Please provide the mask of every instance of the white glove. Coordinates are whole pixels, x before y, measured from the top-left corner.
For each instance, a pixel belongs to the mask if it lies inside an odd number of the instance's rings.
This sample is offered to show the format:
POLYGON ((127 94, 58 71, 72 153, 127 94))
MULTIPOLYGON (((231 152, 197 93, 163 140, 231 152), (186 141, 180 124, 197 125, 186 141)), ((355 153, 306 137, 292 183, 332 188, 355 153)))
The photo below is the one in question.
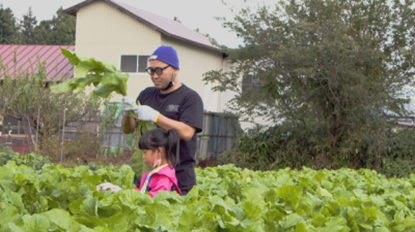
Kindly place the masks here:
POLYGON ((156 123, 160 114, 161 113, 146 105, 140 105, 142 106, 137 106, 133 108, 136 114, 138 119, 142 121, 147 121, 156 123))
POLYGON ((96 188, 98 192, 101 190, 110 190, 112 194, 113 193, 120 191, 122 189, 119 186, 113 185, 110 183, 105 183, 98 185, 96 188))
POLYGON ((136 101, 134 99, 127 97, 122 97, 121 106, 122 104, 122 110, 125 112, 132 110, 132 108, 136 106, 136 101))

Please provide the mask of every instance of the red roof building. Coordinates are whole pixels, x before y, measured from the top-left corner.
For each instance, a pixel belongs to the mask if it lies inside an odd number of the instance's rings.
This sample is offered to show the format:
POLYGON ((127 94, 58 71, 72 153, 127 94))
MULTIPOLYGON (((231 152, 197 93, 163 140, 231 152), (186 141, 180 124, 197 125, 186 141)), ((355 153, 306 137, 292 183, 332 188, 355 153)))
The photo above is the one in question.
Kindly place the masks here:
MULTIPOLYGON (((74 77, 74 67, 69 62, 67 58, 63 56, 60 49, 62 48, 73 51, 75 50, 75 46, 71 45, 0 45, 0 57, 2 65, 7 68, 8 74, 12 76, 17 73, 20 67, 22 71, 28 71, 32 70, 37 73, 38 56, 41 62, 46 61, 46 75, 49 81, 50 80, 67 75, 69 79, 74 77)), ((0 71, 0 79, 4 79, 4 73, 0 71)))

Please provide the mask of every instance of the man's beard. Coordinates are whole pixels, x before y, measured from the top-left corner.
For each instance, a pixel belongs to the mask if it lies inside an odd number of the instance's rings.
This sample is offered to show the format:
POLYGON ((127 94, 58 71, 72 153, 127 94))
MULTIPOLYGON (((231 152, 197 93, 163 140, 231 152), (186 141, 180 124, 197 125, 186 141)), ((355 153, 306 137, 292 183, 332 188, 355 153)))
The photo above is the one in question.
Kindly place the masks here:
POLYGON ((165 88, 159 88, 159 90, 164 91, 168 90, 169 89, 174 86, 173 76, 174 77, 172 72, 172 75, 171 80, 165 88))

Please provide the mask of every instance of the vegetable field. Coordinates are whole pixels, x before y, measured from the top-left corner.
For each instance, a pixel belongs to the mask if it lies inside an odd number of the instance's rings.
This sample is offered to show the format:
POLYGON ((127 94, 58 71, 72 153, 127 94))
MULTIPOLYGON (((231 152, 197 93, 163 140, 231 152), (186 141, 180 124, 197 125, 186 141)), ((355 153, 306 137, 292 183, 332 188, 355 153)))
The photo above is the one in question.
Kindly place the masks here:
POLYGON ((343 169, 336 171, 306 169, 299 171, 286 169, 275 172, 255 172, 248 170, 242 170, 231 165, 220 166, 215 168, 197 169, 198 186, 186 196, 182 197, 174 193, 161 192, 153 199, 133 189, 133 172, 129 166, 122 166, 118 168, 111 166, 92 171, 85 166, 69 169, 53 164, 45 164, 41 170, 36 171, 24 165, 17 166, 15 162, 11 161, 0 167, 0 231, 139 231, 305 231, 415 231, 415 174, 409 179, 389 179, 370 170, 356 170, 343 169), (123 188, 120 192, 112 194, 107 191, 98 193, 95 186, 104 182, 110 182, 123 188))

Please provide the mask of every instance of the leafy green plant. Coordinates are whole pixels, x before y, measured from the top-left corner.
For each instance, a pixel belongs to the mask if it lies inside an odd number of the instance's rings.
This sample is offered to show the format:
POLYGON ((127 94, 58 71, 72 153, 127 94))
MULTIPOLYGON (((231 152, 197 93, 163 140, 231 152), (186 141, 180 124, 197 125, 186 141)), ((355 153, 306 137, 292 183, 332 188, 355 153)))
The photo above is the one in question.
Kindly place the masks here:
POLYGON ((139 231, 308 231, 415 231, 414 190, 415 174, 409 178, 389 179, 371 170, 363 169, 357 171, 343 168, 335 171, 323 170, 316 171, 308 168, 298 171, 286 168, 275 171, 261 172, 238 168, 232 165, 228 165, 196 170, 198 184, 185 196, 180 196, 175 192, 170 193, 162 191, 152 198, 135 190, 131 180, 135 173, 126 165, 116 168, 112 165, 92 171, 88 166, 80 166, 70 169, 54 164, 44 165, 43 169, 36 171, 24 165, 17 166, 15 162, 11 161, 0 167, 0 231, 139 231), (110 182, 123 188, 120 192, 112 194, 108 191, 96 192, 96 185, 104 182, 110 182))
POLYGON ((46 156, 38 156, 40 155, 35 156, 34 153, 29 153, 22 155, 18 153, 13 151, 10 147, 3 147, 5 148, 0 151, 0 166, 6 165, 8 161, 12 161, 14 162, 18 165, 24 165, 33 166, 34 162, 35 164, 35 168, 36 170, 41 169, 43 165, 47 164, 51 164, 51 160, 50 157, 46 156))
POLYGON ((126 83, 129 77, 127 73, 123 73, 115 68, 115 66, 109 63, 97 61, 93 58, 89 58, 71 51, 61 48, 62 54, 67 57, 71 65, 75 66, 75 77, 64 82, 58 85, 52 86, 51 89, 53 93, 67 93, 75 90, 82 91, 88 86, 92 84, 97 88, 93 90, 94 97, 108 98, 111 93, 114 92, 123 96, 127 96, 127 87, 126 83))

